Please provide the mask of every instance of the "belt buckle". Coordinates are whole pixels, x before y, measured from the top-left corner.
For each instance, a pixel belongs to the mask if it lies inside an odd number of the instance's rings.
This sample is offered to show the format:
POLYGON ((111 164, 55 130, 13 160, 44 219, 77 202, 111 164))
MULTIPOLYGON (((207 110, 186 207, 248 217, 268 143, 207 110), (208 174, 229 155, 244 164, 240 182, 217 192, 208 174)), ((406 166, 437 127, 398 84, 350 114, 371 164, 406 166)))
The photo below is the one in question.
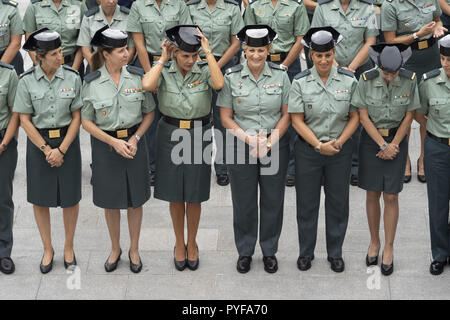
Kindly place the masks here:
POLYGON ((189 120, 180 120, 179 124, 179 128, 184 129, 190 129, 191 127, 191 121, 189 120))
POLYGON ((123 129, 121 130, 117 130, 116 132, 117 138, 127 138, 128 136, 128 129, 123 129))
POLYGON ((49 137, 49 138, 53 139, 54 138, 60 138, 61 134, 60 136, 60 129, 56 129, 54 130, 50 130, 48 131, 49 137))
POLYGON ((449 139, 447 139, 448 144, 450 147, 450 137, 449 139))
POLYGON ((390 136, 389 135, 389 129, 377 129, 381 136, 386 137, 390 136))
POLYGON ((421 50, 428 48, 428 40, 425 40, 418 42, 418 49, 421 50))
POLYGON ((270 56, 270 60, 273 62, 279 62, 281 59, 281 54, 271 54, 270 56))

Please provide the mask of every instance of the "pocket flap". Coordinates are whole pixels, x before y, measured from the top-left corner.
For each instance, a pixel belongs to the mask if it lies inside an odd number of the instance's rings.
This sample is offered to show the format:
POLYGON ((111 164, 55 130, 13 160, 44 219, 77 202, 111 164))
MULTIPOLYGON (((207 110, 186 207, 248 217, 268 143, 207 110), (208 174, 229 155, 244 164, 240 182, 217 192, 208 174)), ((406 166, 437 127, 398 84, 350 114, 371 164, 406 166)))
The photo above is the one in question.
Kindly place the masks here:
POLYGON ((97 102, 93 104, 94 109, 100 109, 112 107, 113 103, 113 101, 112 99, 108 99, 106 100, 102 100, 104 101, 97 102))

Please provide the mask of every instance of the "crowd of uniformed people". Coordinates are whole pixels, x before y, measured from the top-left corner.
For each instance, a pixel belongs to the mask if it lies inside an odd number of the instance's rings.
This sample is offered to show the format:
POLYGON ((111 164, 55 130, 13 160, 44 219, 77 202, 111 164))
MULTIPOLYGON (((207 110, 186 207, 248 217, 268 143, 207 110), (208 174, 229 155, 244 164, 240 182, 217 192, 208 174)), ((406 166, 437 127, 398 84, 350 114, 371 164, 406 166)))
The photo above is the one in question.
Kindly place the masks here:
POLYGON ((115 270, 121 258, 120 233, 120 210, 127 210, 130 244, 128 255, 131 272, 140 273, 139 239, 144 205, 149 199, 154 185, 154 197, 168 202, 175 236, 173 259, 176 270, 199 268, 199 249, 196 241, 202 205, 210 196, 212 150, 203 136, 214 127, 216 183, 231 188, 235 244, 238 251, 237 272, 248 273, 258 237, 262 252, 265 272, 274 273, 279 268, 276 256, 283 220, 285 186, 295 186, 299 245, 297 267, 304 272, 313 266, 322 186, 325 196, 326 250, 332 271, 341 272, 345 270, 342 249, 348 222, 350 184, 366 190, 366 209, 370 238, 365 265, 378 265, 381 250, 381 273, 391 275, 394 269, 394 243, 399 213, 398 195, 411 179, 411 161, 407 152, 411 123, 415 120, 420 124, 421 152, 417 162, 417 180, 427 184, 432 258, 429 271, 438 276, 450 260, 449 196, 450 192, 450 46, 450 0, 216 0, 86 0, 30 0, 22 21, 15 1, 0 0, 0 271, 10 275, 16 269, 12 258, 14 204, 12 200, 14 172, 16 168, 18 126, 26 132, 27 201, 32 204, 44 251, 40 265, 41 273, 51 272, 55 253, 52 245, 49 207, 62 207, 65 233, 64 264, 67 269, 77 266, 74 243, 81 193, 81 155, 79 137, 80 125, 91 135, 93 203, 104 210, 112 247, 104 266, 107 273, 115 270), (180 129, 187 134, 190 150, 183 150, 182 161, 173 160, 178 142, 172 138, 180 129), (33 67, 25 71, 20 50, 23 35, 33 67), (384 202, 384 241, 380 240, 381 196, 384 202), (301 71, 301 58, 308 67, 301 71))

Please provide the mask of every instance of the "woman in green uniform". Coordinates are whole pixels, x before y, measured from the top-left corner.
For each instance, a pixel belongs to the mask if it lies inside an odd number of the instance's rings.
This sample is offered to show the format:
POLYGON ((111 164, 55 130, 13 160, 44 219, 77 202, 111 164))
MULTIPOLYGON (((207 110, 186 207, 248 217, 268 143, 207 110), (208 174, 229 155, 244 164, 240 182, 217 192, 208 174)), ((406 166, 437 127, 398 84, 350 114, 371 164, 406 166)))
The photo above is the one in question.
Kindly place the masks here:
MULTIPOLYGON (((239 51, 240 45, 236 35, 244 26, 238 3, 233 0, 191 0, 187 4, 193 23, 199 26, 210 42, 211 50, 223 73, 229 68, 236 64, 235 54, 239 51)), ((217 143, 223 140, 219 138, 215 140, 217 150, 214 165, 218 184, 222 186, 228 185, 229 179, 225 163, 226 155, 226 145, 217 143)), ((225 137, 225 130, 221 123, 219 109, 216 103, 217 97, 217 93, 213 91, 212 103, 213 119, 214 128, 221 131, 222 137, 225 137)), ((204 53, 200 50, 200 58, 205 59, 204 53)))
POLYGON ((143 211, 142 207, 150 197, 150 190, 148 174, 148 160, 145 140, 143 136, 153 120, 154 101, 150 93, 142 90, 142 77, 144 72, 141 68, 126 66, 129 58, 126 47, 129 38, 125 32, 105 26, 96 32, 90 44, 98 47, 91 59, 92 63, 92 72, 86 76, 82 94, 84 105, 82 111, 82 127, 91 134, 92 162, 93 200, 95 205, 105 209, 105 216, 111 240, 112 251, 104 266, 107 273, 116 270, 122 251, 120 245, 120 209, 127 209, 130 235, 130 249, 128 253, 131 272, 138 273, 142 268, 142 264, 139 254, 139 240, 143 211))
POLYGON ((12 112, 18 80, 18 78, 13 66, 0 61, 0 182, 0 271, 6 274, 10 274, 14 272, 15 268, 14 262, 11 258, 11 254, 13 243, 13 232, 12 234, 14 215, 14 205, 12 197, 13 191, 13 179, 18 157, 17 148, 17 134, 19 123, 19 118, 18 114, 12 112))
MULTIPOLYGON (((417 81, 419 81, 424 73, 440 67, 439 51, 436 39, 443 36, 446 30, 443 26, 440 17, 442 12, 437 0, 418 0, 414 1, 394 0, 387 0, 382 3, 381 20, 381 26, 387 43, 399 43, 410 45, 412 49, 412 55, 403 68, 415 72, 417 81)), ((421 147, 421 152, 417 162, 417 174, 419 182, 426 182, 423 164, 424 148, 424 140, 426 133, 426 124, 422 122, 420 125, 421 147)), ((408 155, 408 157, 404 180, 406 184, 411 181, 411 162, 408 155)), ((420 117, 415 119, 420 123, 420 117)))
POLYGON ((366 209, 371 238, 366 261, 367 266, 378 264, 378 253, 381 247, 379 235, 380 219, 380 198, 383 194, 384 206, 384 224, 385 242, 382 256, 381 271, 383 275, 390 275, 393 271, 393 247, 399 213, 398 195, 403 188, 403 178, 408 150, 407 133, 410 127, 415 109, 419 108, 420 104, 415 73, 401 68, 412 54, 409 46, 401 44, 391 44, 381 43, 371 47, 369 53, 372 60, 378 67, 364 73, 360 79, 355 93, 352 98, 352 105, 357 106, 359 110, 360 120, 364 128, 361 135, 359 150, 359 187, 366 190, 366 209))
MULTIPOLYGON (((79 0, 31 0, 24 15, 23 22, 26 40, 31 33, 39 29, 46 27, 57 32, 61 35, 63 54, 63 64, 67 65, 78 71, 83 78, 84 70, 83 58, 81 48, 77 47, 77 40, 81 24, 82 18, 87 10, 85 3, 79 0)), ((34 52, 29 52, 30 56, 35 66, 38 64, 34 52)))
POLYGON ((20 74, 24 71, 22 54, 19 52, 23 33, 22 22, 19 11, 17 7, 17 2, 9 0, 1 0, 0 3, 0 62, 13 65, 17 73, 20 74))
POLYGON ((352 142, 350 138, 360 124, 357 111, 350 101, 357 84, 352 72, 333 66, 336 45, 343 37, 332 27, 310 28, 302 42, 309 48, 314 67, 303 72, 296 76, 290 90, 289 107, 293 126, 298 134, 295 146, 297 213, 300 253, 297 263, 299 269, 303 271, 309 269, 314 256, 317 232, 318 215, 320 203, 321 183, 324 178, 327 252, 332 271, 340 272, 344 271, 344 261, 342 257, 342 247, 348 222, 349 208, 349 183, 351 167, 352 142))
POLYGON ((276 32, 267 25, 252 25, 244 28, 236 35, 241 42, 248 61, 227 70, 224 88, 220 91, 217 104, 221 107, 222 122, 232 138, 226 141, 233 141, 231 152, 235 161, 227 164, 230 174, 232 198, 235 241, 239 256, 237 263, 237 270, 242 273, 248 273, 258 235, 258 211, 260 211, 260 235, 259 240, 262 251, 265 271, 271 273, 277 272, 278 266, 276 255, 282 225, 286 174, 289 157, 289 134, 287 130, 290 124, 290 118, 287 111, 290 85, 288 75, 279 65, 266 61, 272 42, 277 36, 276 32), (258 184, 260 189, 260 210, 258 206, 258 184), (237 159, 244 159, 244 164, 237 159))
POLYGON ((427 134, 424 148, 425 155, 424 162, 427 179, 427 187, 432 260, 430 267, 430 274, 437 275, 442 273, 448 258, 450 264, 450 236, 449 213, 450 175, 450 108, 449 104, 450 94, 449 90, 450 84, 450 34, 439 40, 440 52, 440 60, 442 68, 425 73, 419 86, 419 92, 422 107, 415 113, 420 120, 426 124, 427 134))
POLYGON ((210 193, 211 155, 207 148, 208 144, 207 137, 211 138, 211 121, 210 116, 212 89, 219 90, 223 87, 224 81, 220 68, 210 49, 208 41, 195 25, 180 25, 166 31, 166 35, 169 41, 165 40, 162 45, 162 56, 143 80, 144 90, 157 91, 160 110, 163 118, 158 122, 157 137, 157 146, 155 198, 170 202, 170 209, 176 240, 174 251, 174 263, 177 270, 183 271, 187 267, 192 270, 197 270, 199 263, 199 253, 196 241, 196 237, 201 213, 201 203, 208 200, 210 193), (198 62, 198 50, 201 46, 207 61, 198 62), (187 220, 187 247, 184 238, 184 229, 185 215, 187 220), (172 133, 178 139, 182 138, 181 142, 173 141, 172 133), (168 61, 172 56, 172 62, 168 61))
POLYGON ((80 110, 82 106, 81 95, 81 80, 77 72, 69 67, 62 64, 63 59, 60 36, 57 32, 44 28, 30 34, 22 49, 29 51, 36 51, 37 66, 26 71, 20 78, 14 104, 14 111, 20 114, 21 125, 28 136, 26 160, 27 174, 27 201, 32 203, 36 220, 44 247, 44 253, 40 267, 41 273, 47 273, 52 270, 54 251, 51 239, 51 233, 49 207, 62 207, 63 211, 65 231, 64 262, 66 268, 76 264, 73 243, 81 196, 81 154, 78 134, 80 125, 80 110))

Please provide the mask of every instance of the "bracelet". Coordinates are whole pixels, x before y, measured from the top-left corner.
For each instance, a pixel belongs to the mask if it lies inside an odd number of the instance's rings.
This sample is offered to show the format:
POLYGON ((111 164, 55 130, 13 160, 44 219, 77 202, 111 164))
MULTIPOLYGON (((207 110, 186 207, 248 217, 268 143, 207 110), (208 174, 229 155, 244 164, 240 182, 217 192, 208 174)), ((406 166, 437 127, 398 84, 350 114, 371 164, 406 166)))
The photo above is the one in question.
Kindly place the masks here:
POLYGON ((65 153, 61 151, 60 147, 57 147, 58 151, 64 156, 65 156, 65 153))
POLYGON ((205 51, 205 56, 209 55, 207 54, 212 54, 211 50, 207 50, 209 51, 205 51))
POLYGON ((159 64, 163 66, 163 68, 165 64, 159 60, 154 63, 159 64))

